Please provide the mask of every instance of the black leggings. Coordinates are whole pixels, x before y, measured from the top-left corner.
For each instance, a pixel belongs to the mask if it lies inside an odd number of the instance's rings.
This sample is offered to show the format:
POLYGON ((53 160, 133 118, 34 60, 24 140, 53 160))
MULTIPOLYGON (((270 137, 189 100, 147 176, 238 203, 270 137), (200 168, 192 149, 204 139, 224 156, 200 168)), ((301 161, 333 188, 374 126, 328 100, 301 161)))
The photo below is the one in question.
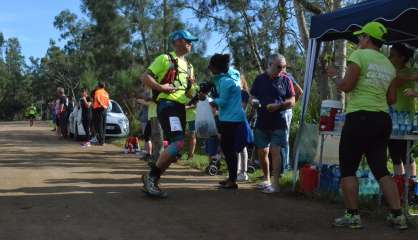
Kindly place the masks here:
POLYGON ((96 137, 99 144, 104 144, 105 140, 106 124, 106 109, 102 108, 96 108, 98 109, 94 109, 95 119, 95 125, 96 137))
POLYGON ((388 113, 382 112, 357 111, 347 114, 345 124, 342 131, 339 149, 339 157, 341 169, 341 176, 344 177, 355 176, 363 155, 365 155, 369 166, 376 179, 379 180, 383 177, 389 175, 389 172, 386 165, 387 161, 387 148, 392 128, 391 118, 388 113))
POLYGON ((229 180, 235 182, 237 178, 237 170, 238 158, 238 154, 235 150, 236 135, 237 133, 238 127, 243 123, 237 122, 220 122, 221 146, 222 151, 225 156, 229 174, 229 180))
POLYGON ((82 118, 82 123, 86 136, 87 141, 90 140, 90 126, 91 125, 90 121, 91 123, 90 119, 89 119, 85 117, 82 118))
MULTIPOLYGON (((393 163, 393 164, 398 165, 402 164, 400 163, 406 164, 407 146, 408 142, 405 140, 390 140, 388 147, 389 147, 389 154, 393 163)), ((410 163, 413 163, 415 160, 412 156, 410 159, 410 163)))

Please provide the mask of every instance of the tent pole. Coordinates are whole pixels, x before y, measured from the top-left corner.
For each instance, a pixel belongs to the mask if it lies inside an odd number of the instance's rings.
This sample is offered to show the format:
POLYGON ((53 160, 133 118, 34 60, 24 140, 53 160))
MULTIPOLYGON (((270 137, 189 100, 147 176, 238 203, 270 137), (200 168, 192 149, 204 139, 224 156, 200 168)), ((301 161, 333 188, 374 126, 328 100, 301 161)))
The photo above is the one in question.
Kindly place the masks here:
POLYGON ((310 39, 308 43, 308 49, 306 59, 304 85, 304 90, 303 88, 304 94, 302 100, 302 104, 301 115, 298 132, 296 139, 296 149, 294 161, 293 172, 292 191, 294 192, 296 188, 297 172, 297 168, 299 159, 300 149, 300 135, 304 124, 307 106, 309 101, 309 97, 311 88, 312 74, 313 70, 313 66, 315 62, 317 50, 316 47, 316 39, 310 39))

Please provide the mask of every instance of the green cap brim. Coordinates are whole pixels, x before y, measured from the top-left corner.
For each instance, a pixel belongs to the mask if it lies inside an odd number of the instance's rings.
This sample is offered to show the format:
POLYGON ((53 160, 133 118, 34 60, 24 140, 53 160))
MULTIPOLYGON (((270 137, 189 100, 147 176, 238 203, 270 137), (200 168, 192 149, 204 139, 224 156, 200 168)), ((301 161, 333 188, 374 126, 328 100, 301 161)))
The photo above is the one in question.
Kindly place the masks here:
POLYGON ((352 34, 355 35, 355 36, 365 33, 361 30, 357 31, 352 34))

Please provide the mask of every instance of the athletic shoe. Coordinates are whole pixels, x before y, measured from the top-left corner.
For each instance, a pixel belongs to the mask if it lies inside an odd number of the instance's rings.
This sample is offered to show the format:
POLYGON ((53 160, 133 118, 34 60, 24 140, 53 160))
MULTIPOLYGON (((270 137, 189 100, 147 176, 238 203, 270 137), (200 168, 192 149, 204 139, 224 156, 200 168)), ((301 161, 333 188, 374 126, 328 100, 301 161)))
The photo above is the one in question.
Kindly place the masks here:
POLYGON ((333 225, 335 227, 345 227, 353 229, 359 229, 363 227, 361 223, 361 220, 360 215, 353 215, 347 212, 341 217, 335 219, 333 225))
POLYGON ((96 137, 94 137, 89 141, 92 143, 97 143, 98 141, 96 137))
POLYGON ((278 189, 274 188, 271 184, 267 186, 263 189, 261 191, 266 194, 271 194, 279 192, 278 189))
POLYGON ((223 180, 219 182, 218 181, 219 185, 222 185, 220 186, 227 184, 229 180, 229 178, 227 178, 223 180))
POLYGON ((219 188, 224 189, 231 190, 238 189, 238 185, 236 183, 228 182, 227 183, 223 185, 219 185, 219 188))
POLYGON ((399 230, 403 230, 408 229, 408 226, 406 221, 406 217, 403 215, 402 215, 395 217, 394 216, 391 212, 387 217, 387 222, 394 228, 399 230))
POLYGON ((164 192, 159 188, 158 183, 158 179, 149 175, 149 173, 146 174, 142 176, 142 180, 144 185, 144 191, 148 196, 153 197, 165 198, 167 197, 167 193, 164 192))
POLYGON ((86 147, 90 147, 91 146, 90 142, 86 142, 82 144, 81 143, 81 147, 85 148, 86 147))
POLYGON ((249 178, 246 172, 241 172, 243 173, 239 173, 237 177, 237 182, 244 182, 248 181, 249 178))
POLYGON ((272 184, 268 183, 270 182, 264 181, 259 183, 256 185, 256 187, 257 189, 262 190, 272 184))

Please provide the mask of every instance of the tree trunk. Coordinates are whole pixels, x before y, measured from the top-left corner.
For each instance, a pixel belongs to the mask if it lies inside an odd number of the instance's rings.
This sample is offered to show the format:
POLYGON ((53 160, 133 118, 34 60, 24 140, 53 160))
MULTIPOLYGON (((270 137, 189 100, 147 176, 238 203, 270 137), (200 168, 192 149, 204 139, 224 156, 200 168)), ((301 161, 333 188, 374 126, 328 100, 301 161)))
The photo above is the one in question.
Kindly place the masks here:
POLYGON ((318 86, 318 92, 321 101, 330 98, 330 90, 328 78, 326 71, 326 67, 328 66, 331 59, 332 53, 332 43, 330 42, 324 42, 323 45, 323 50, 320 56, 319 56, 317 68, 317 78, 316 78, 318 86))
POLYGON ((163 48, 164 52, 167 52, 168 50, 168 45, 167 41, 168 35, 168 16, 168 5, 167 0, 163 0, 163 48))
POLYGON ((280 54, 284 54, 285 52, 285 35, 286 31, 285 26, 287 19, 286 4, 286 0, 279 0, 278 6, 278 10, 280 18, 278 33, 279 37, 278 45, 279 43, 278 50, 280 54))
POLYGON ((306 53, 308 46, 308 42, 309 36, 308 29, 305 17, 305 11, 297 0, 293 0, 294 7, 296 15, 297 25, 298 23, 299 35, 300 33, 302 43, 306 53))
POLYGON ((137 8, 138 12, 137 12, 136 16, 138 23, 138 29, 140 33, 144 50, 145 58, 145 62, 147 66, 151 63, 151 57, 150 57, 148 48, 146 35, 145 33, 146 29, 145 28, 143 19, 142 19, 145 14, 144 12, 144 8, 145 4, 144 1, 138 0, 137 2, 136 0, 137 8))
POLYGON ((300 4, 307 10, 317 15, 323 13, 323 10, 317 5, 306 0, 295 0, 300 4))
POLYGON ((248 16, 245 9, 241 9, 241 14, 244 20, 246 34, 249 40, 250 44, 251 51, 255 58, 258 70, 260 73, 263 72, 263 69, 261 65, 261 59, 259 54, 257 50, 257 47, 255 42, 253 33, 251 29, 251 27, 248 16))

